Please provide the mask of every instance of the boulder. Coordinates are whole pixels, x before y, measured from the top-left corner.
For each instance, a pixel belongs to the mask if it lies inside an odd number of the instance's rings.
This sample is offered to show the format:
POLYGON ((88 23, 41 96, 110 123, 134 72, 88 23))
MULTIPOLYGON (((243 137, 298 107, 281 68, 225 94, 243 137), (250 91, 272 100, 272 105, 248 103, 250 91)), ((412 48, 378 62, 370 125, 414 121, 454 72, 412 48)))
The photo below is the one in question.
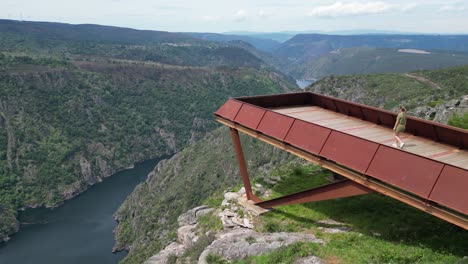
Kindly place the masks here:
POLYGON ((177 234, 178 242, 186 247, 191 247, 198 239, 194 231, 196 227, 196 225, 188 225, 180 227, 177 231, 177 234))
POLYGON ((163 250, 158 253, 158 254, 151 257, 151 258, 144 262, 144 264, 167 264, 170 257, 171 256, 173 255, 178 257, 182 256, 186 249, 186 247, 176 242, 174 242, 169 245, 163 250))
POLYGON ((323 263, 319 257, 314 256, 310 256, 308 257, 302 258, 294 261, 294 264, 321 264, 323 263))
POLYGON ((199 206, 192 209, 183 214, 178 217, 178 222, 179 226, 192 225, 196 224, 197 222, 198 217, 202 215, 203 213, 198 212, 210 208, 208 206, 202 205, 204 206, 199 206))
POLYGON ((310 234, 296 233, 287 233, 283 232, 279 233, 258 233, 249 229, 235 229, 227 233, 222 234, 209 246, 203 251, 199 259, 198 263, 207 263, 206 258, 210 253, 222 256, 224 258, 229 260, 240 259, 263 254, 270 252, 280 247, 286 246, 298 242, 303 242, 324 243, 321 239, 317 239, 314 235, 310 234))
POLYGON ((233 192, 228 192, 224 194, 224 199, 229 202, 230 201, 235 201, 241 196, 237 193, 233 192))

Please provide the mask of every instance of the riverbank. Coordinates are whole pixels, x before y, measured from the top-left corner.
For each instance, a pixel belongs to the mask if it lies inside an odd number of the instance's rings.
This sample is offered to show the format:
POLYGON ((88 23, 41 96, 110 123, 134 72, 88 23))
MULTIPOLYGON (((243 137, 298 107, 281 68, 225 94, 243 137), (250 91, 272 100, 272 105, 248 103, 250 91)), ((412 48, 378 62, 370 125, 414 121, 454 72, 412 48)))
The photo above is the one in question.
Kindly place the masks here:
POLYGON ((149 173, 161 159, 155 159, 136 164, 134 169, 126 169, 116 173, 101 182, 89 187, 86 192, 82 192, 66 202, 61 206, 53 208, 43 208, 27 209, 19 213, 19 219, 21 223, 21 230, 13 236, 9 242, 0 244, 0 259, 6 263, 85 263, 116 263, 128 253, 122 252, 115 254, 111 253, 114 243, 113 230, 117 224, 113 218, 113 214, 124 200, 137 184, 144 181, 149 173))

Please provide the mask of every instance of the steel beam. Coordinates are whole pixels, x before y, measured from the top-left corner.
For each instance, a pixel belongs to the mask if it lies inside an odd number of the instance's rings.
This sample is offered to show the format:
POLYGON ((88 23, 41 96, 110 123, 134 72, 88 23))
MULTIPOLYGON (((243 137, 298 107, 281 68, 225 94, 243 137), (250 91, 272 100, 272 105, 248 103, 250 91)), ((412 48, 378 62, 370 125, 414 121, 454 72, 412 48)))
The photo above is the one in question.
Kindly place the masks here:
POLYGON ((270 200, 254 204, 263 208, 269 208, 286 205, 319 201, 353 196, 366 194, 375 192, 368 188, 349 180, 345 180, 343 181, 337 182, 312 189, 285 196, 270 200))
POLYGON ((245 189, 246 193, 247 199, 256 202, 261 202, 262 200, 255 196, 252 191, 248 173, 242 148, 239 135, 237 130, 233 128, 230 128, 230 130, 237 157, 239 164, 240 171, 245 189))

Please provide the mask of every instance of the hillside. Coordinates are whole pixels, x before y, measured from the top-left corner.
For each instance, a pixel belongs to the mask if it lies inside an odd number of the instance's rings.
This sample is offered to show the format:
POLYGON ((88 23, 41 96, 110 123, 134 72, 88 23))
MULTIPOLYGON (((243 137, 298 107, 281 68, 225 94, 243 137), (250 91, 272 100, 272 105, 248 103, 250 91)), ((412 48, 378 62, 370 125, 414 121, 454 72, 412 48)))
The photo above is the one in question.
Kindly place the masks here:
MULTIPOLYGON (((257 232, 302 232, 313 233, 329 242, 327 246, 319 248, 286 248, 265 256, 252 257, 244 263, 274 263, 285 258, 291 259, 308 254, 316 254, 334 263, 351 263, 355 260, 374 263, 440 263, 455 261, 466 255, 466 234, 457 227, 381 195, 373 195, 284 207, 260 218, 257 232), (345 227, 354 231, 342 234, 325 234, 322 230, 331 226, 318 222, 329 218, 344 222, 345 227)), ((219 193, 230 186, 239 186, 240 178, 228 130, 220 128, 203 140, 189 147, 168 161, 159 164, 146 182, 137 187, 116 213, 119 224, 116 230, 116 249, 130 249, 129 255, 121 263, 140 263, 158 252, 172 241, 176 240, 177 216, 190 208, 203 204, 219 207, 219 193)), ((403 101, 412 112, 415 107, 438 107, 447 108, 446 103, 468 94, 468 66, 434 71, 424 71, 412 73, 429 78, 440 86, 435 87, 411 77, 395 74, 360 75, 324 78, 307 89, 331 95, 361 103, 391 109, 403 101)), ((296 158, 282 156, 286 153, 272 148, 257 140, 247 137, 242 140, 251 177, 272 188, 273 196, 296 192, 308 186, 316 186, 330 180, 330 173, 309 165, 305 165, 296 158)), ((451 110, 468 112, 468 99, 462 105, 459 101, 450 106, 451 110)), ((205 248, 198 248, 193 250, 201 252, 205 248)))
POLYGON ((424 52, 417 50, 370 48, 368 47, 361 47, 359 48, 350 48, 334 50, 317 58, 312 58, 300 64, 292 64, 286 71, 291 75, 299 79, 316 79, 330 75, 342 75, 372 73, 401 73, 424 69, 428 70, 468 64, 468 53, 435 51, 428 51, 424 52))
POLYGON ((431 71, 416 71, 409 74, 371 74, 342 76, 338 77, 332 76, 324 78, 305 89, 323 94, 329 95, 390 110, 395 109, 401 104, 405 105, 411 114, 416 114, 417 107, 427 107, 426 112, 430 112, 431 108, 438 106, 442 106, 452 100, 458 99, 468 94, 468 65, 463 66, 431 71))
POLYGON ((0 19, 0 32, 16 35, 30 36, 36 39, 51 39, 72 41, 76 42, 89 41, 104 43, 133 44, 140 44, 171 42, 198 42, 197 40, 188 36, 180 34, 163 31, 140 30, 118 27, 87 24, 75 25, 71 24, 48 22, 40 22, 20 21, 0 19))
POLYGON ((95 25, 75 25, 59 23, 33 22, 22 21, 0 20, 0 51, 18 54, 33 54, 37 56, 52 56, 62 58, 85 60, 92 60, 98 58, 145 61, 184 66, 219 66, 228 65, 238 67, 249 67, 260 68, 264 63, 244 49, 226 43, 205 41, 182 34, 158 31, 138 30, 115 27, 95 25))
POLYGON ((285 42, 278 48, 274 51, 280 56, 292 60, 304 61, 302 60, 320 56, 334 50, 355 47, 393 48, 404 49, 443 50, 458 51, 468 51, 468 35, 387 35, 332 35, 310 34, 299 34, 285 42))
MULTIPOLYGON (((119 224, 116 230, 116 249, 129 249, 129 254, 121 263, 141 263, 153 254, 160 250, 175 238, 178 216, 189 209, 200 204, 214 193, 220 193, 224 188, 241 184, 237 163, 229 132, 226 128, 219 128, 204 139, 185 149, 169 160, 160 163, 148 177, 146 181, 135 188, 134 192, 130 195, 115 214, 119 224)), ((251 138, 241 138, 251 176, 257 176, 265 174, 277 164, 292 159, 288 154, 251 138)), ((220 202, 214 199, 215 204, 220 202)))
POLYGON ((333 74, 341 75, 346 74, 388 72, 402 72, 421 69, 433 69, 464 64, 468 64, 466 58, 468 50, 468 36, 464 35, 375 35, 333 35, 311 34, 299 34, 284 43, 272 52, 280 61, 274 65, 279 69, 299 79, 304 79, 321 77, 333 74), (397 53, 398 49, 414 49, 431 51, 428 57, 422 54, 397 53))
POLYGON ((183 33, 196 38, 211 41, 221 42, 238 41, 243 41, 248 43, 253 46, 257 49, 266 52, 270 52, 280 46, 280 42, 276 41, 272 39, 258 38, 254 36, 233 35, 227 34, 205 33, 183 33))
POLYGON ((83 191, 89 186, 136 162, 177 152, 198 139, 216 126, 210 116, 221 103, 231 96, 288 91, 295 88, 276 73, 258 69, 233 67, 226 62, 226 66, 213 68, 205 67, 174 66, 156 63, 114 60, 75 60, 52 57, 41 57, 29 55, 18 55, 2 52, 0 58, 0 238, 4 239, 18 228, 15 218, 17 209, 25 207, 54 206, 83 191))

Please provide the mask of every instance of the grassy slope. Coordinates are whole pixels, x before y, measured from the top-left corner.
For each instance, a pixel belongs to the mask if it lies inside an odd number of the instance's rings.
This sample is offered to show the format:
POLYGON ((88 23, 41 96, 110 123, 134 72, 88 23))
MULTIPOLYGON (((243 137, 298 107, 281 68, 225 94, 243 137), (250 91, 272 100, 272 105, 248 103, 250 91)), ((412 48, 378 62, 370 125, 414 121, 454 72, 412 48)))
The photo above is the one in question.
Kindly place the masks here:
MULTIPOLYGON (((247 260, 238 260, 233 263, 292 263, 295 259, 309 255, 315 255, 331 263, 455 263, 468 254, 468 232, 460 228, 385 196, 378 194, 371 194, 361 196, 311 203, 279 207, 273 211, 261 216, 257 229, 262 232, 310 232, 327 241, 323 247, 315 244, 297 244, 266 255, 252 257, 247 260), (328 226, 317 222, 330 218, 344 223, 353 229, 350 233, 334 234, 325 233, 319 228, 328 226)), ((330 173, 312 165, 304 165, 295 161, 278 167, 272 172, 272 176, 279 176, 283 179, 272 187, 273 192, 271 198, 277 197, 329 183, 330 173)))

